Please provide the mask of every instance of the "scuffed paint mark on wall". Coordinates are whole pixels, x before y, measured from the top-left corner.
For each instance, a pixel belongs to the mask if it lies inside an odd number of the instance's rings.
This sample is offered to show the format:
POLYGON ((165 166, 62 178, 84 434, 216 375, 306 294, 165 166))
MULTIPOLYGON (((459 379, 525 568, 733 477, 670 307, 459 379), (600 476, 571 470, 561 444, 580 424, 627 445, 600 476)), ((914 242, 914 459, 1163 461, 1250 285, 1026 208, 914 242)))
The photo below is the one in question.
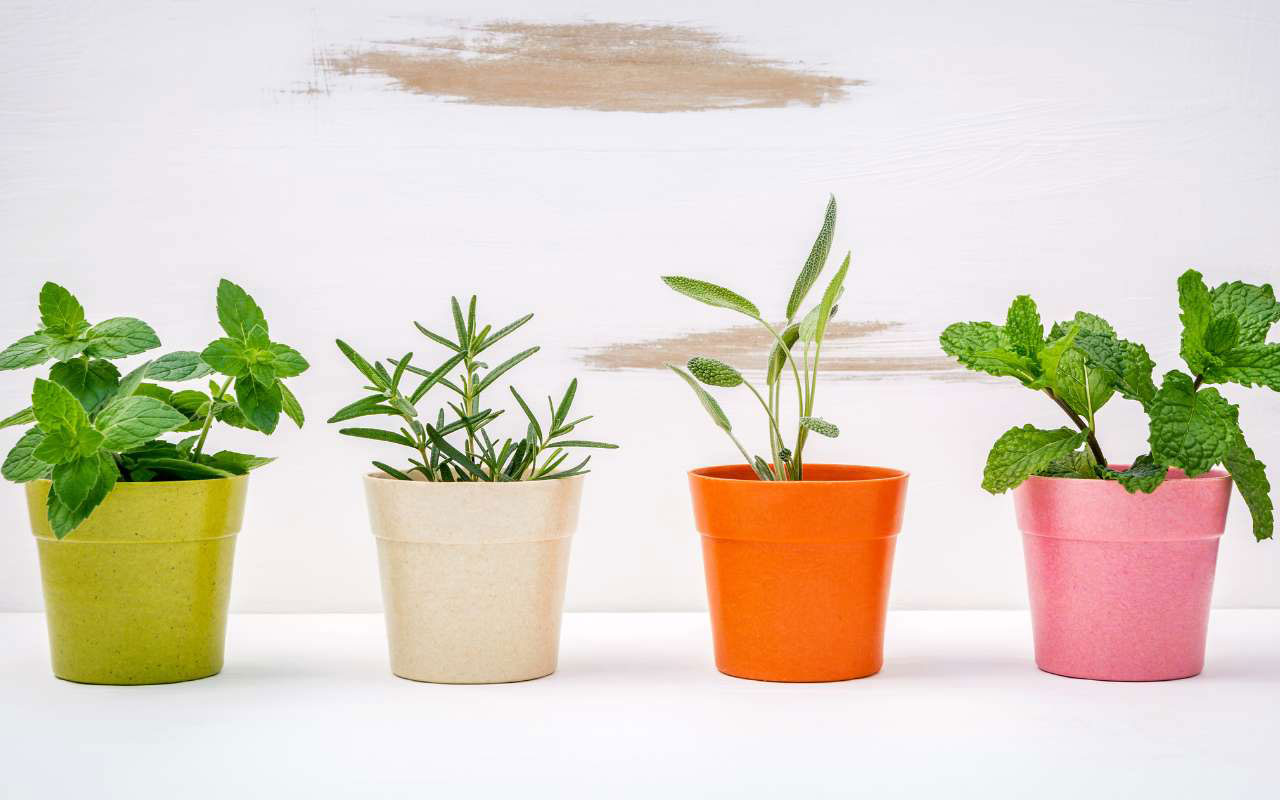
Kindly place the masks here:
POLYGON ((327 72, 344 75, 369 74, 387 76, 395 89, 469 104, 547 108, 570 108, 600 111, 668 112, 781 107, 793 104, 816 106, 845 99, 848 88, 865 82, 816 72, 786 62, 750 55, 729 47, 721 34, 687 26, 604 23, 553 24, 501 21, 463 29, 452 35, 373 43, 372 47, 317 55, 317 66, 327 72))
MULTIPOLYGON (((912 331, 900 322, 863 321, 833 321, 828 330, 821 364, 822 374, 838 379, 914 376, 945 380, 982 380, 982 375, 967 371, 939 352, 935 337, 912 331)), ((694 355, 716 358, 744 370, 762 372, 771 347, 770 335, 758 326, 734 326, 721 329, 639 341, 608 344, 583 350, 579 358, 587 368, 604 371, 663 369, 667 363, 682 364, 694 355)))

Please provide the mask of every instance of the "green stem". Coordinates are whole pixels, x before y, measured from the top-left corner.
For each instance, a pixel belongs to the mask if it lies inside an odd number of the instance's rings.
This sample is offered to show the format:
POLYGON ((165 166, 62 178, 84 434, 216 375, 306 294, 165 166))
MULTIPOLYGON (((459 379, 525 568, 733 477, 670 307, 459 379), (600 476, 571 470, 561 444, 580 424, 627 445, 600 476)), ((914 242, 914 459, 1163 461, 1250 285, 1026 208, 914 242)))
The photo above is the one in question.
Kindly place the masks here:
POLYGON ((1082 432, 1086 432, 1088 445, 1097 463, 1104 467, 1108 465, 1092 428, 1087 425, 1083 419, 1049 388, 1047 386, 1043 391, 1063 410, 1082 432))
POLYGON ((765 411, 771 426, 770 441, 773 464, 774 475, 781 475, 783 468, 780 457, 780 447, 781 435, 776 421, 768 405, 752 384, 744 380, 744 385, 749 389, 759 402, 765 411))
POLYGON ((211 399, 209 411, 204 422, 196 445, 192 454, 191 461, 196 463, 201 454, 214 418, 214 404, 222 399, 225 395, 234 379, 229 377, 219 390, 216 396, 211 399))

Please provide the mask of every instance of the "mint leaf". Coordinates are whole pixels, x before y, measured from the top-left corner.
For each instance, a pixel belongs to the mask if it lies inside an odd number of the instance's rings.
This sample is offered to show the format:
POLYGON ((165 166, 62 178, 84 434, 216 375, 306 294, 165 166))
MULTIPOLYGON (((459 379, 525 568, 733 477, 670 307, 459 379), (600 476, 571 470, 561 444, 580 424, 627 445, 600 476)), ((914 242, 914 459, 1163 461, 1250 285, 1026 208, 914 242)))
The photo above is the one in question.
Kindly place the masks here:
POLYGON ((1037 354, 1039 379, 1031 384, 1032 388, 1054 387, 1058 382, 1058 373, 1061 362, 1064 356, 1071 351, 1079 331, 1079 325, 1072 323, 1063 334, 1050 340, 1037 354))
POLYGON ((260 328, 264 335, 269 329, 262 310, 245 290, 230 281, 222 279, 217 289, 217 313, 219 324, 230 338, 246 342, 254 328, 260 328))
POLYGON ((1120 339, 1111 334, 1082 330, 1076 336, 1075 347, 1084 354, 1092 365, 1106 371, 1117 391, 1126 398, 1140 402, 1146 408, 1157 393, 1152 377, 1154 363, 1143 345, 1120 339))
POLYGON ((1116 480, 1130 493, 1140 491, 1144 493, 1151 493, 1164 481, 1168 471, 1168 467, 1155 461, 1150 454, 1143 454, 1127 469, 1122 471, 1113 469, 1109 467, 1099 467, 1099 474, 1104 478, 1116 480))
POLYGON ((1183 326, 1181 338, 1181 356, 1192 373, 1198 375, 1202 374, 1213 358, 1206 345, 1206 338, 1212 319, 1212 299, 1200 273, 1194 270, 1187 270, 1178 280, 1180 316, 1183 326))
POLYGON ((939 337, 942 350, 967 368, 997 376, 1008 376, 1017 378, 1025 384, 1033 382, 1039 375, 1040 370, 1036 361, 1012 350, 1003 328, 988 322, 962 322, 948 326, 939 337))
POLYGON ((220 338, 209 344, 200 355, 201 360, 218 373, 231 377, 249 376, 250 372, 250 352, 243 342, 235 339, 227 338, 220 338))
POLYGON ((277 426, 283 403, 279 382, 274 382, 265 385, 256 381, 251 377, 242 376, 235 379, 235 393, 238 405, 247 420, 258 430, 267 434, 272 433, 277 426))
POLYGON ((85 352, 88 348, 90 343, 82 339, 74 340, 59 340, 49 345, 47 353, 52 359, 59 361, 63 361, 75 358, 85 352))
POLYGON ((1211 321, 1205 334, 1204 341, 1204 346, 1211 354, 1218 355, 1235 346, 1239 337, 1239 326, 1237 320, 1231 317, 1215 317, 1211 321))
POLYGON ((795 283, 787 304, 787 321, 793 320, 800 307, 825 265, 833 238, 837 214, 837 205, 833 194, 827 206, 823 223, 813 245, 810 253, 795 283))
POLYGON ((254 456, 230 451, 220 451, 206 458, 209 465, 238 475, 245 474, 252 470, 273 462, 275 458, 254 456))
POLYGON ((100 453, 95 458, 83 460, 91 461, 95 474, 90 478, 88 465, 81 468, 67 468, 60 483, 56 469, 48 502, 48 519, 55 536, 60 539, 70 533, 84 521, 108 495, 119 479, 119 473, 112 457, 106 453, 100 453), (66 494, 60 493, 60 487, 66 494))
POLYGON ((196 390, 183 390, 172 394, 167 401, 169 405, 175 408, 187 418, 188 422, 174 430, 178 432, 194 431, 202 427, 204 420, 208 413, 211 402, 211 398, 204 393, 196 390))
POLYGON ((90 456, 76 458, 57 465, 53 468, 52 477, 54 489, 60 500, 69 510, 76 511, 88 500, 99 480, 99 460, 96 453, 90 456))
POLYGON ((1081 333, 1088 332, 1115 336, 1115 330, 1106 320, 1099 316, 1086 312, 1078 311, 1071 321, 1055 323, 1051 330, 1049 339, 1056 339, 1068 333, 1073 323, 1081 333))
POLYGON ((152 380, 175 382, 204 377, 212 373, 212 368, 202 360, 200 353, 189 351, 177 351, 162 356, 151 363, 147 369, 146 377, 152 380))
POLYGON ((1071 348, 1063 354, 1055 369, 1055 379, 1052 385, 1055 394, 1065 402, 1075 411, 1087 420, 1092 420, 1097 411, 1109 400, 1114 393, 1113 381, 1107 372, 1089 364, 1086 357, 1079 349, 1071 348))
POLYGON ((160 346, 160 340, 152 328, 140 320, 127 317, 120 317, 107 320, 91 327, 86 334, 88 345, 84 352, 91 356, 110 359, 120 358, 141 353, 160 346))
POLYGON ((1014 300, 1008 310, 1004 331, 1013 350, 1023 356, 1033 357, 1042 349, 1044 342, 1044 327, 1034 300, 1029 295, 1019 295, 1014 300))
POLYGON ((760 312, 755 305, 744 297, 726 288, 704 281, 678 276, 665 276, 661 279, 672 289, 691 298, 712 306, 733 310, 756 319, 760 319, 760 312))
POLYGON ((1066 456, 1083 444, 1086 438, 1085 433, 1065 428, 1042 430, 1029 425, 1010 429, 998 439, 989 454, 984 472, 982 487, 994 495, 1015 487, 1031 476, 1045 468, 1056 459, 1066 456))
POLYGON ((1260 385, 1280 392, 1280 342, 1270 344, 1255 344, 1237 347, 1220 354, 1218 364, 1207 365, 1204 375, 1205 382, 1214 384, 1230 382, 1247 386, 1260 385))
POLYGON ((113 401, 97 417, 94 424, 104 435, 103 448, 112 452, 123 452, 140 446, 161 434, 181 427, 188 422, 188 418, 176 409, 164 402, 152 397, 135 395, 113 401))
POLYGON ((1232 317, 1238 322, 1239 336, 1238 345, 1247 346, 1264 342, 1271 325, 1280 320, 1280 307, 1269 284, 1257 286, 1238 281, 1222 284, 1211 291, 1213 317, 1232 317))
POLYGON ((0 468, 0 476, 15 483, 23 483, 43 477, 49 472, 51 465, 35 457, 35 452, 46 436, 37 428, 31 428, 21 437, 9 453, 0 468))
POLYGON ((1096 478, 1095 465, 1091 454, 1086 450, 1079 450, 1054 459, 1045 467, 1035 474, 1046 477, 1062 477, 1082 479, 1091 479, 1096 478))
POLYGON ((1244 440, 1243 433, 1238 432, 1224 457, 1223 462, 1250 510, 1253 524, 1253 532, 1257 541, 1272 538, 1274 523, 1273 502, 1270 495, 1271 487, 1265 472, 1265 465, 1259 461, 1254 453, 1244 440))
POLYGON ((270 359, 270 365, 276 377, 281 378, 295 377, 308 369, 309 365, 305 358, 296 350, 286 345, 278 343, 271 343, 269 347, 270 359))
POLYGON ((135 393, 141 385, 143 379, 147 373, 150 367, 150 361, 136 368, 122 378, 117 385, 114 394, 115 398, 127 397, 135 393))
POLYGON ((1238 408, 1226 401, 1214 388, 1203 388, 1197 391, 1190 376, 1175 370, 1167 373, 1149 409, 1150 423, 1149 440, 1152 458, 1159 463, 1180 467, 1191 477, 1201 474, 1220 462, 1234 441, 1238 426, 1238 408))
POLYGON ((293 421, 298 428, 303 428, 305 421, 305 416, 300 404, 295 396, 292 392, 283 382, 277 381, 276 384, 279 388, 281 394, 282 408, 283 412, 293 421))
POLYGON ((33 409, 29 407, 0 420, 0 429, 35 422, 35 417, 33 409))
POLYGON ((0 370, 11 370, 40 365, 46 362, 53 357, 49 351, 56 341, 47 334, 38 333, 30 336, 24 337, 0 352, 0 370))
POLYGON ((87 413, 75 396, 60 384, 37 378, 33 386, 32 399, 33 412, 41 429, 47 433, 57 430, 67 430, 74 435, 91 428, 87 413))
POLYGON ((74 395, 86 411, 91 413, 115 393, 120 381, 120 374, 117 368, 107 360, 78 358, 57 363, 50 369, 50 380, 60 384, 74 395))
POLYGON ((77 336, 87 326, 84 308, 66 288, 51 282, 45 282, 39 294, 39 308, 42 325, 45 331, 57 337, 70 338, 77 336))

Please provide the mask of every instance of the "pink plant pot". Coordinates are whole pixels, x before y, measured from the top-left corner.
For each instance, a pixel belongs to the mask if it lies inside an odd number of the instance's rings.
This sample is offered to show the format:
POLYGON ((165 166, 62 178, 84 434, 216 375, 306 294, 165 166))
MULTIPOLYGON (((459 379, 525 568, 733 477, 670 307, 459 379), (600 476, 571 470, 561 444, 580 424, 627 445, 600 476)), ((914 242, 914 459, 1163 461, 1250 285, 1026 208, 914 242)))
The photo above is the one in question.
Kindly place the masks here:
POLYGON ((1232 484, 1226 472, 1214 470, 1190 480, 1179 470, 1171 470, 1167 480, 1152 494, 1130 494, 1115 481, 1030 477, 1014 491, 1015 509, 1023 537, 1037 664, 1044 671, 1069 677, 1122 681, 1154 681, 1192 677, 1202 672, 1210 605, 1219 539, 1223 532, 1232 484))

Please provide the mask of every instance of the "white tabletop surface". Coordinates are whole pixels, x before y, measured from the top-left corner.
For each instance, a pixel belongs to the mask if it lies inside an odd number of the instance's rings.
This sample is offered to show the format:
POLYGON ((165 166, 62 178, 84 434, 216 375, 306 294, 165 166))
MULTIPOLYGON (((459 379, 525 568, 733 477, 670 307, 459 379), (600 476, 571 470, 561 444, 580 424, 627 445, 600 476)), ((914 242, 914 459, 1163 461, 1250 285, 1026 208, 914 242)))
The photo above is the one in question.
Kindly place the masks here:
POLYGON ((866 797, 1189 798, 1268 797, 1280 784, 1280 611, 1221 610, 1212 619, 1207 670, 1198 678, 1165 683, 1129 684, 1071 680, 1036 671, 1026 612, 910 611, 890 614, 886 666, 879 676, 843 684, 791 685, 738 680, 713 670, 706 614, 571 614, 565 619, 560 672, 537 682, 491 686, 439 686, 397 679, 387 669, 380 615, 236 615, 230 623, 226 669, 210 680, 156 687, 94 687, 55 680, 49 672, 42 615, 0 614, 0 798, 145 798, 503 797, 866 797))

